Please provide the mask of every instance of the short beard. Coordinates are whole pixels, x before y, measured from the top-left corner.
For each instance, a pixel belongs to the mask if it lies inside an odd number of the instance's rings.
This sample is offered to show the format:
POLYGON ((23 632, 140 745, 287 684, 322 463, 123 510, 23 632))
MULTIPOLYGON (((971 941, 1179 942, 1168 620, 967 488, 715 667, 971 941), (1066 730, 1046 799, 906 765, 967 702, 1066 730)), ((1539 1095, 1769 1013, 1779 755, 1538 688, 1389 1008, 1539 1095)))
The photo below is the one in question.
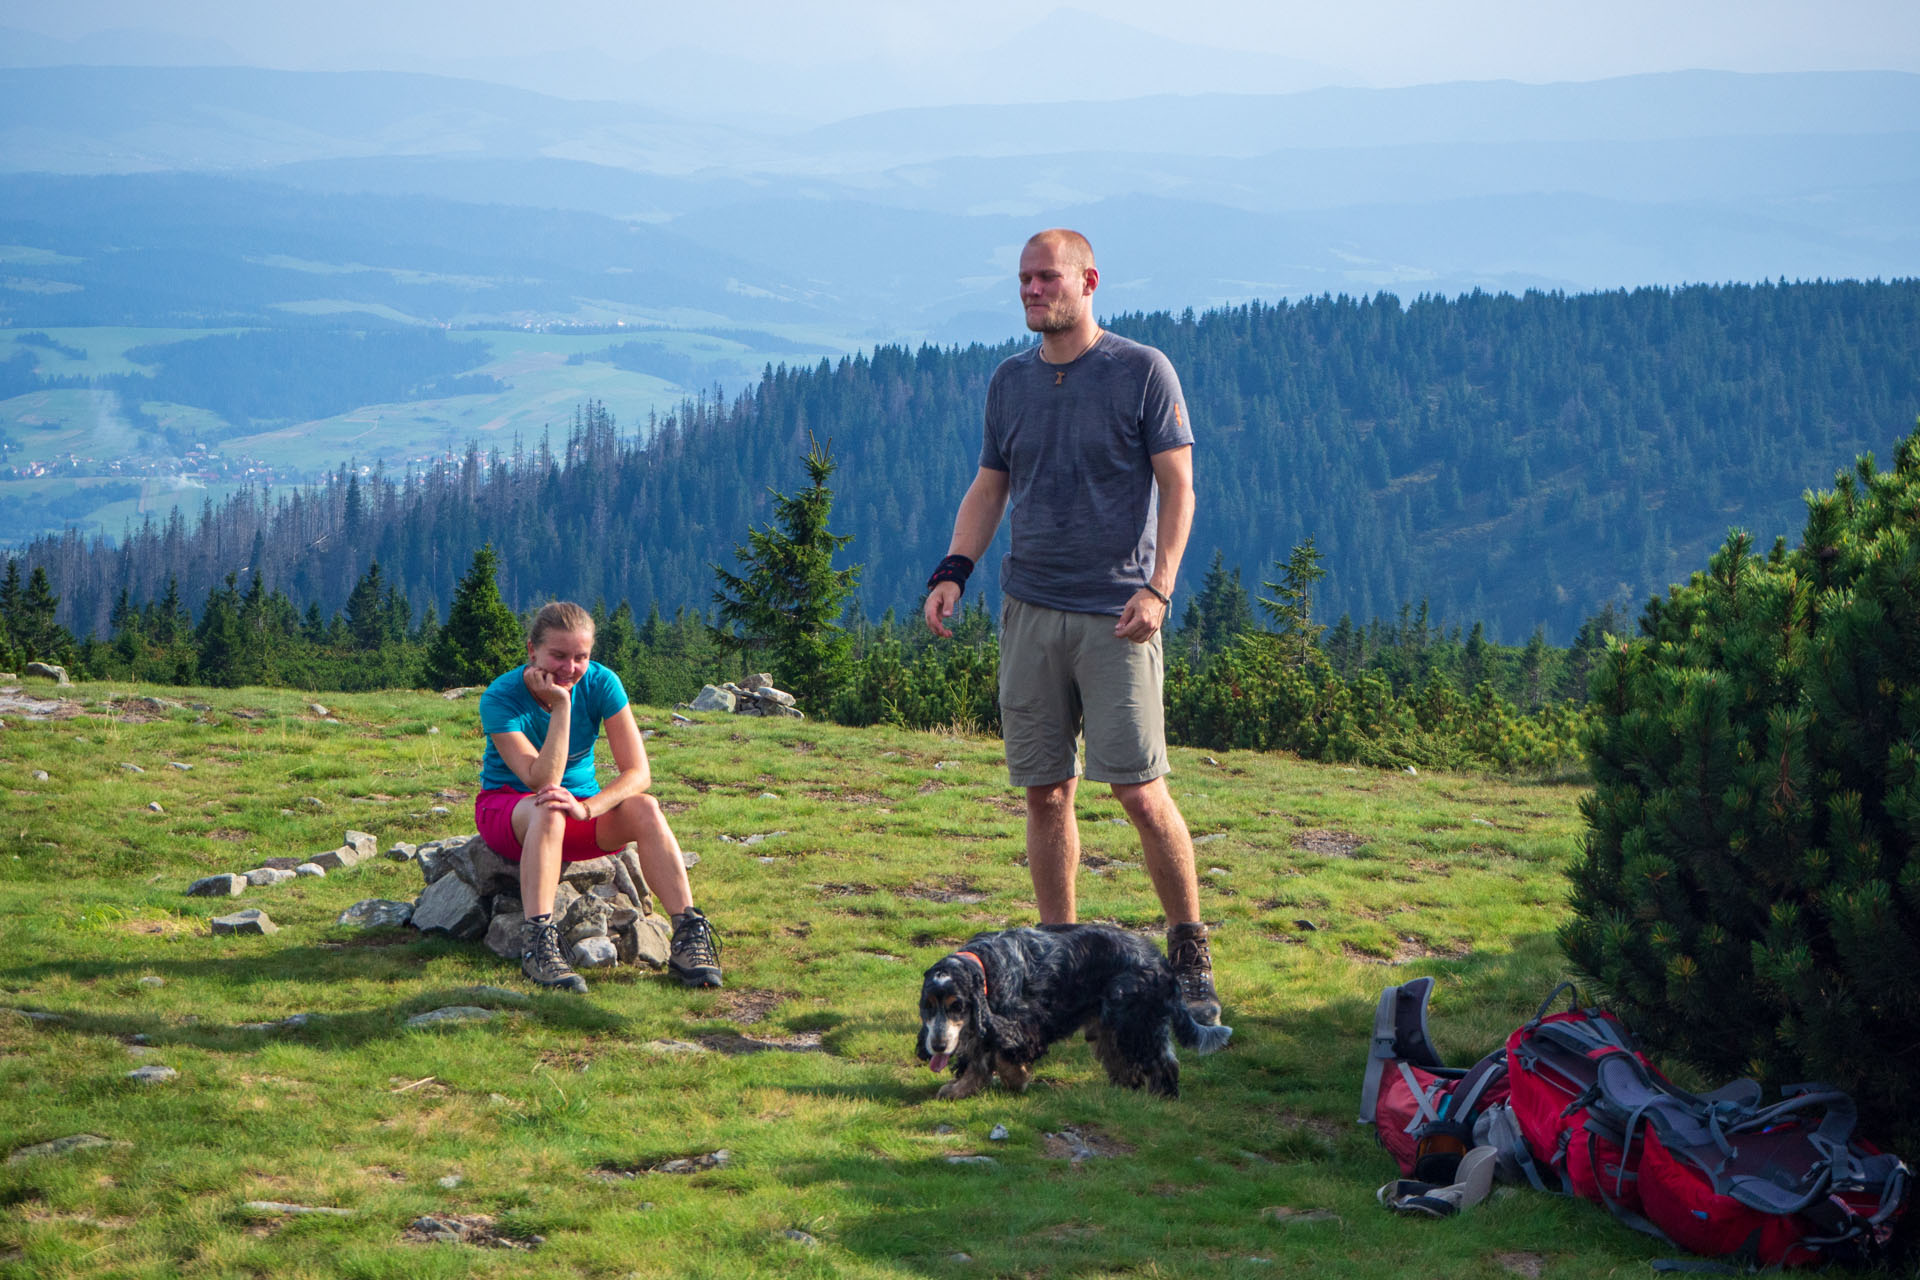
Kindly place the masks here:
POLYGON ((1029 330, 1046 336, 1068 332, 1074 329, 1079 322, 1079 316, 1067 314, 1057 309, 1050 309, 1036 321, 1030 315, 1026 322, 1029 330))

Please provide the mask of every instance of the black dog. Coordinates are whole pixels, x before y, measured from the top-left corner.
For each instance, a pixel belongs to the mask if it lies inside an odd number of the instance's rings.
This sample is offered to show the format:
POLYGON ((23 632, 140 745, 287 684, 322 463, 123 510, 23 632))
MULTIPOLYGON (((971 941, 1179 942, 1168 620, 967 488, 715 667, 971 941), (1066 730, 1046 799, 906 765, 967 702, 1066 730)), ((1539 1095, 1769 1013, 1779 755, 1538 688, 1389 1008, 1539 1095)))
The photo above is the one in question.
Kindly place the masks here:
POLYGON ((955 1079, 940 1088, 940 1099, 965 1098, 984 1088, 994 1073, 1015 1092, 1026 1089, 1034 1064, 1051 1044, 1083 1028, 1112 1083, 1177 1098, 1179 1069, 1170 1038, 1205 1055, 1227 1044, 1232 1028, 1197 1024, 1185 1007, 1171 963, 1150 941, 1115 927, 1099 925, 1053 925, 977 935, 926 971, 921 994, 917 1056, 938 1073, 953 1064, 955 1079))

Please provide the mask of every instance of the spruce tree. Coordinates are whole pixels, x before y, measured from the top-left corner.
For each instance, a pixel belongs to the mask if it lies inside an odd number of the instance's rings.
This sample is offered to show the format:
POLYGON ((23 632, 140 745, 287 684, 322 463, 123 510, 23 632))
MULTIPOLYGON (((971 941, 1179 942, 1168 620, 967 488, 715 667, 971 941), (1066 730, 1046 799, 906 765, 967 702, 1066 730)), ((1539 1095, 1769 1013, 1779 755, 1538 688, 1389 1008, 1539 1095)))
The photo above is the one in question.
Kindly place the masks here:
POLYGON ((521 626, 501 598, 497 583, 498 559, 490 542, 475 551, 470 570, 458 585, 446 623, 440 629, 429 652, 424 674, 430 688, 443 688, 483 685, 525 660, 525 641, 521 626))
POLYGON ((1877 472, 1868 456, 1831 491, 1810 496, 1803 544, 1762 554, 1739 532, 1689 582, 1647 605, 1638 641, 1614 643, 1595 670, 1588 746, 1595 782, 1582 861, 1572 870, 1574 917, 1560 933, 1566 951, 1649 1040, 1715 1076, 1750 1073, 1776 1084, 1817 1078, 1854 1092, 1875 1138, 1920 1139, 1910 1102, 1910 1047, 1920 1013, 1920 605, 1920 534, 1920 432, 1899 443, 1893 471, 1877 472))
POLYGON ((1315 583, 1327 575, 1320 565, 1320 555, 1311 536, 1293 548, 1287 561, 1278 563, 1280 582, 1262 582, 1278 599, 1261 598, 1259 603, 1272 619, 1275 634, 1280 638, 1283 651, 1296 666, 1307 666, 1316 649, 1319 635, 1326 629, 1311 622, 1311 594, 1315 583))
POLYGON ((727 650, 744 654, 766 654, 775 683, 795 695, 802 708, 823 716, 846 673, 851 640, 840 624, 845 602, 858 582, 859 566, 836 571, 831 559, 851 537, 832 534, 826 526, 834 495, 826 483, 836 468, 829 452, 810 436, 805 463, 810 486, 793 497, 773 491, 777 526, 748 530, 748 544, 734 548, 745 572, 738 575, 714 564, 719 621, 714 636, 727 650))

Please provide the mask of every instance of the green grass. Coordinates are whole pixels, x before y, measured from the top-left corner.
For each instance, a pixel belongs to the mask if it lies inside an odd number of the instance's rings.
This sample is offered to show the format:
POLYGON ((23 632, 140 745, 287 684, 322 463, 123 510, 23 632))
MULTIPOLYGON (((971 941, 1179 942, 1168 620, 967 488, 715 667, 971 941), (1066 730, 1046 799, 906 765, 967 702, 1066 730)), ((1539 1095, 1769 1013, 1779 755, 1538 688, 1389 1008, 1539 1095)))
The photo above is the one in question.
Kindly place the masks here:
MULTIPOLYGON (((108 685, 81 685, 73 718, 37 722, 0 707, 0 912, 6 921, 0 1007, 60 1014, 58 1023, 0 1013, 0 1148, 91 1132, 114 1147, 0 1166, 0 1276, 1166 1276, 1588 1276, 1641 1267, 1660 1251, 1590 1206, 1512 1190, 1452 1223, 1398 1220, 1373 1203, 1392 1163, 1352 1121, 1375 997, 1385 983, 1436 974, 1435 1035, 1450 1059, 1471 1060, 1527 1015, 1562 971, 1552 940, 1578 826, 1574 787, 1314 766, 1287 757, 1174 751, 1173 789, 1202 842, 1197 853, 1233 1046, 1184 1065, 1182 1099, 1168 1102, 1110 1088, 1078 1041, 1055 1046, 1030 1091, 942 1103, 911 1050, 920 970, 975 931, 1034 920, 1017 816, 996 740, 740 718, 683 726, 643 709, 659 794, 698 864, 690 875, 725 944, 726 989, 691 993, 646 970, 594 976, 591 996, 487 997, 477 983, 528 990, 515 969, 474 944, 340 928, 334 918, 357 899, 416 895, 418 872, 386 860, 217 902, 182 896, 189 879, 331 848, 353 827, 393 844, 468 832, 478 744, 474 705, 421 694, 327 695, 338 720, 319 720, 293 691, 151 691, 192 705, 137 724, 107 712, 108 685), (531 1250, 404 1242, 407 1226, 424 1213, 485 1215, 531 1250), (283 926, 270 937, 212 937, 208 917, 252 904, 283 926), (407 1029, 412 1013, 472 1002, 496 1007, 492 1021, 441 1030, 407 1029), (1046 1135, 1070 1128, 1121 1153, 1076 1164, 1049 1153, 1046 1135), (725 1147, 728 1166, 683 1177, 645 1169, 725 1147), (351 1215, 291 1217, 247 1210, 255 1199, 348 1209, 351 1215), (145 1062, 175 1067, 175 1081, 142 1087, 125 1074, 145 1062), (1329 1210, 1336 1218, 1286 1224, 1274 1209, 1329 1210), (299 1029, 246 1030, 299 1012, 319 1015, 299 1029), (704 1040, 715 1052, 664 1052, 659 1042, 704 1040), (994 1166, 949 1163, 958 1154, 993 1155, 994 1166), (751 847, 720 839, 781 831, 751 847)), ((1082 917, 1155 928, 1159 917, 1133 837, 1104 788, 1083 789, 1082 917)))

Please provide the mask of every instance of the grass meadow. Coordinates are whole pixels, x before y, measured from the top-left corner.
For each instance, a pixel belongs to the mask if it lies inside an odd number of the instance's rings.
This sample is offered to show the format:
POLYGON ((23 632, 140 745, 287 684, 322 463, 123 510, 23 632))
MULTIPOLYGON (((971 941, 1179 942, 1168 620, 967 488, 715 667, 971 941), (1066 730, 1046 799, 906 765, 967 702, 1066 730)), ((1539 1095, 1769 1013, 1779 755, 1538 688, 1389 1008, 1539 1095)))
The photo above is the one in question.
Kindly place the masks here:
MULTIPOLYGON (((479 743, 474 704, 428 694, 318 695, 276 690, 157 690, 180 707, 130 701, 128 686, 52 687, 32 680, 0 715, 0 1276, 546 1277, 709 1276, 1574 1277, 1640 1272, 1661 1251, 1590 1206, 1511 1189, 1456 1221, 1400 1220, 1373 1201, 1395 1169, 1353 1118, 1374 1003, 1383 984, 1435 974, 1434 1033, 1449 1060, 1468 1061, 1498 1043, 1564 973, 1552 938, 1579 829, 1576 786, 1310 765, 1286 756, 1175 751, 1173 787, 1193 831, 1232 1047, 1205 1060, 1183 1055, 1182 1098, 1163 1100, 1112 1089, 1078 1040, 1054 1047, 1029 1090, 942 1104, 912 1045, 920 972, 975 931, 1035 921, 1018 809, 996 739, 718 716, 680 725, 664 710, 640 708, 660 796, 690 852, 696 897, 722 934, 726 988, 693 993, 646 969, 594 974, 587 998, 540 993, 479 945, 335 922, 356 900, 416 896, 418 870, 387 859, 218 901, 183 896, 191 879, 333 848, 352 827, 388 846, 469 832, 479 743), (253 905, 281 926, 272 936, 213 936, 210 917, 253 905), (455 1004, 490 1008, 487 1021, 410 1028, 411 1016, 455 1004), (467 1243, 422 1238, 423 1215, 470 1225, 467 1243), (22 1154, 34 1145, 85 1133, 105 1144, 60 1155, 22 1154), (725 1163, 678 1174, 660 1166, 725 1150, 725 1163), (155 1064, 179 1075, 147 1085, 127 1073, 155 1064), (306 1214, 248 1207, 253 1201, 339 1211, 306 1214)), ((1132 832, 1104 788, 1082 788, 1081 918, 1155 929, 1160 920, 1132 832)))

